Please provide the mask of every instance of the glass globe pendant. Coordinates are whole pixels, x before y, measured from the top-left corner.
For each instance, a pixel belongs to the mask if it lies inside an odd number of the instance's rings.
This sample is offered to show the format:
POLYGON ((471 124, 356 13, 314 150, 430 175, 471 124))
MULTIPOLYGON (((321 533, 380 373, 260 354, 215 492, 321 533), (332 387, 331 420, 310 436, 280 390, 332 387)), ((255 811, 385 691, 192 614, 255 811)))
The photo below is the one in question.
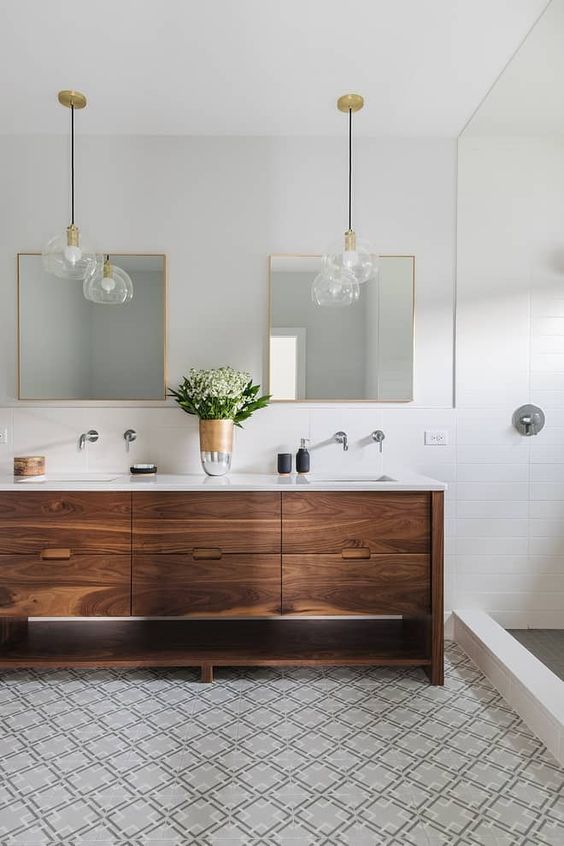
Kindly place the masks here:
POLYGON ((50 239, 44 248, 42 254, 44 267, 47 272, 58 277, 70 279, 83 280, 87 274, 97 267, 102 267, 102 259, 94 251, 89 243, 81 237, 77 226, 72 224, 67 227, 66 231, 50 239))
POLYGON ((362 284, 376 277, 378 270, 376 257, 371 252, 366 242, 359 240, 355 232, 349 228, 344 235, 344 243, 334 244, 323 258, 323 265, 335 272, 351 272, 358 284, 362 284))
POLYGON ((55 236, 48 241, 42 252, 43 264, 46 271, 51 274, 61 278, 84 280, 88 274, 95 272, 96 268, 101 267, 102 260, 94 251, 88 241, 81 236, 79 228, 75 223, 74 144, 75 139, 74 126, 74 115, 75 109, 83 109, 87 102, 85 95, 76 91, 65 90, 59 92, 58 99, 60 104, 70 109, 71 115, 71 157, 70 161, 71 191, 71 222, 65 231, 55 236))
POLYGON ((108 254, 101 269, 97 267, 94 272, 88 275, 83 284, 83 292, 86 299, 92 302, 100 304, 118 305, 130 302, 133 297, 133 284, 130 276, 121 268, 111 263, 108 254))
POLYGON ((377 258, 367 244, 359 240, 352 226, 352 114, 363 109, 364 101, 361 95, 355 94, 347 94, 339 98, 337 102, 338 109, 342 112, 348 113, 349 119, 348 144, 348 228, 344 234, 344 240, 332 246, 322 259, 322 273, 327 273, 333 281, 342 276, 344 288, 347 288, 347 278, 352 275, 356 284, 362 284, 376 277, 378 270, 377 258))
POLYGON ((312 284, 312 300, 316 305, 324 307, 344 307, 352 305, 359 298, 360 290, 353 274, 343 270, 336 272, 332 268, 324 267, 320 273, 316 276, 312 284))

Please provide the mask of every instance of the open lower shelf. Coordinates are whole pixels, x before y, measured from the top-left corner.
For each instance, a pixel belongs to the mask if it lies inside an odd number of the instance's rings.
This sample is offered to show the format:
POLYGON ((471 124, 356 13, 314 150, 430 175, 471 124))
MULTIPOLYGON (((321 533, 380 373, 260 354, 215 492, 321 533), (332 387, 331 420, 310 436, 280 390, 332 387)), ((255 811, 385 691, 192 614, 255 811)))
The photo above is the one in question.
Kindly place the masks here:
POLYGON ((147 667, 182 666, 186 667, 346 664, 418 666, 427 667, 432 661, 423 652, 422 640, 413 629, 399 620, 282 620, 228 620, 36 621, 30 622, 21 638, 4 644, 0 651, 0 668, 31 667, 147 667))

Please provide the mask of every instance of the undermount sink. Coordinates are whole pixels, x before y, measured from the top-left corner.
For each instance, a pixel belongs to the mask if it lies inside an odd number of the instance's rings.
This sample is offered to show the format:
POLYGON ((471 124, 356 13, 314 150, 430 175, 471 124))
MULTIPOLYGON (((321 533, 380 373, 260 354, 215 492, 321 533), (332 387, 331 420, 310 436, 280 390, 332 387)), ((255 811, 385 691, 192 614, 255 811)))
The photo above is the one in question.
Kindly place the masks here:
POLYGON ((396 482, 397 480, 387 475, 383 475, 375 477, 369 476, 342 476, 324 477, 326 476, 310 476, 311 481, 321 483, 325 482, 338 483, 338 482, 345 483, 364 483, 387 482, 396 482))
POLYGON ((47 478, 49 481, 56 482, 77 482, 106 483, 114 481, 119 478, 119 474, 78 473, 70 473, 68 474, 49 474, 47 478))

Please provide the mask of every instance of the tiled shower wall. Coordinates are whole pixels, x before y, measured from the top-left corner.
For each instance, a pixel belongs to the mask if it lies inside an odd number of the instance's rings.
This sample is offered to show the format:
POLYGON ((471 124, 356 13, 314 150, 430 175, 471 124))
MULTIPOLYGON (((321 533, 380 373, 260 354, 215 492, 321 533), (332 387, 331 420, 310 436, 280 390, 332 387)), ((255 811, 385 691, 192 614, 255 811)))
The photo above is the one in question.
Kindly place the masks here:
MULTIPOLYGON (((358 186, 363 219, 379 233, 386 252, 415 253, 417 285, 415 371, 415 404, 402 406, 277 404, 259 413, 237 434, 234 471, 273 472, 276 451, 296 449, 300 437, 311 437, 313 470, 330 474, 418 471, 447 481, 446 608, 484 608, 506 626, 564 626, 564 266, 561 249, 564 230, 564 153, 561 141, 464 138, 459 147, 458 220, 458 290, 455 369, 455 404, 452 408, 452 290, 456 180, 451 146, 443 141, 365 144, 360 151, 370 179, 358 186), (510 425, 514 409, 529 400, 543 406, 548 425, 537 439, 522 438, 510 425), (448 446, 424 446, 425 429, 448 429, 448 446), (352 448, 345 454, 330 438, 340 428, 348 432, 352 448), (368 435, 378 427, 386 433, 382 458, 368 435)), ((151 199, 159 214, 148 205, 122 227, 123 249, 164 249, 170 258, 169 323, 170 381, 174 381, 187 366, 233 363, 259 374, 265 309, 265 255, 271 252, 316 252, 323 249, 325 233, 335 227, 327 215, 333 196, 322 176, 333 171, 340 149, 332 140, 235 139, 184 146, 177 138, 163 161, 170 171, 151 199), (195 171, 175 196, 179 162, 223 150, 221 178, 229 180, 228 211, 233 215, 246 187, 258 157, 269 178, 253 188, 241 218, 268 209, 269 232, 262 221, 232 233, 230 216, 219 219, 209 208, 210 245, 226 244, 230 259, 208 287, 219 286, 229 307, 218 314, 206 288, 194 283, 199 273, 183 273, 184 247, 191 228, 178 224, 217 177, 214 161, 197 184, 195 171), (303 184, 314 181, 320 190, 311 200, 317 214, 304 215, 303 184), (187 337, 186 326, 208 326, 219 321, 218 332, 187 337), (174 222, 158 216, 173 198, 174 222), (199 362, 188 356, 187 338, 201 356, 199 362)), ((13 453, 46 453, 51 471, 125 472, 131 461, 155 461, 162 472, 199 472, 196 422, 174 407, 29 407, 13 401, 14 310, 0 315, 1 388, 4 381, 5 404, 0 410, 0 428, 8 426, 13 441, 0 449, 0 470, 9 470, 13 453), (76 449, 79 434, 93 427, 101 433, 100 441, 81 453, 76 449), (139 432, 128 456, 122 434, 130 426, 139 432)), ((47 224, 51 205, 33 206, 31 181, 28 198, 31 215, 12 222, 11 245, 1 256, 8 304, 13 287, 13 258, 18 249, 37 249, 37 240, 22 243, 19 232, 27 226, 30 234, 47 224)), ((106 169, 117 158, 132 191, 141 165, 156 155, 161 140, 134 139, 133 152, 126 157, 132 138, 107 143, 106 169)), ((106 234, 122 220, 102 219, 106 234)), ((39 149, 38 179, 45 171, 41 143, 39 149)), ((89 152, 101 155, 98 141, 89 152)))
POLYGON ((457 315, 456 354, 457 481, 455 527, 455 606, 490 609, 502 624, 517 627, 564 627, 564 142, 557 138, 507 138, 466 136, 459 142, 457 315), (546 413, 546 428, 535 438, 523 438, 511 426, 512 411, 528 401, 540 405, 546 413))

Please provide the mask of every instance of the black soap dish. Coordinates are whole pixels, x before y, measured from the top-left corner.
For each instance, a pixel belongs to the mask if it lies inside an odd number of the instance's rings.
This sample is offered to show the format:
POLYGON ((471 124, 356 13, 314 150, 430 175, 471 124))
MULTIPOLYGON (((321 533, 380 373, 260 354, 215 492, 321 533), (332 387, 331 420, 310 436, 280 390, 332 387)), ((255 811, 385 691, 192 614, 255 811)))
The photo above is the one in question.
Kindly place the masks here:
POLYGON ((154 464, 135 464, 130 467, 130 473, 133 475, 155 475, 157 472, 157 466, 154 464))

